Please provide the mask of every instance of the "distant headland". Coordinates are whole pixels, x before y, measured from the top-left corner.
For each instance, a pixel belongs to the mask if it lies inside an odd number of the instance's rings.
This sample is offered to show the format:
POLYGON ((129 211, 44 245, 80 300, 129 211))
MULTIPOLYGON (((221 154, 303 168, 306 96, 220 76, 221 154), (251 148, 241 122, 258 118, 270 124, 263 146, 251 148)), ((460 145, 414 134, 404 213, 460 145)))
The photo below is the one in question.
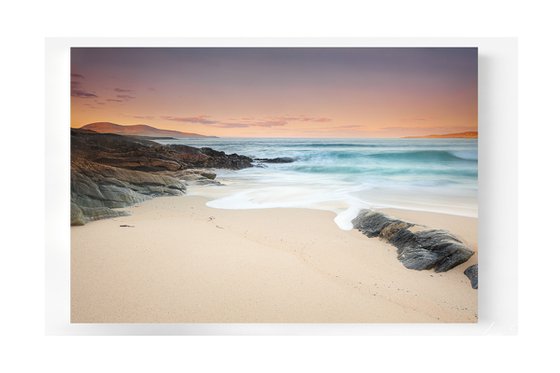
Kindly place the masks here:
POLYGON ((477 139, 478 137, 478 132, 476 131, 468 131, 466 132, 457 133, 443 134, 435 134, 420 136, 408 136, 402 138, 460 138, 477 139))
POLYGON ((207 136, 195 133, 190 133, 172 130, 161 129, 143 124, 131 125, 122 125, 109 122, 95 122, 83 126, 79 129, 94 131, 100 133, 109 133, 123 135, 137 136, 157 138, 159 137, 186 138, 214 138, 217 136, 207 136))

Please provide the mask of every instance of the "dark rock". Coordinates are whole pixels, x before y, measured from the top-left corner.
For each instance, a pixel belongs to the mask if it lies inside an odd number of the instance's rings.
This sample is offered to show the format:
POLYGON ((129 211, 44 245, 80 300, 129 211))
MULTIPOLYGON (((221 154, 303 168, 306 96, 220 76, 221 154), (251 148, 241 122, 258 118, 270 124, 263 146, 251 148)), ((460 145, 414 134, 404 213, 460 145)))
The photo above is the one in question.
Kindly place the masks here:
POLYGON ((418 232, 412 232, 406 228, 397 232, 389 241, 392 244, 397 247, 398 258, 406 268, 421 270, 434 268, 435 272, 444 272, 458 265, 467 261, 474 253, 463 243, 456 237, 447 231, 434 229, 426 230, 418 232))
POLYGON ((199 164, 198 167, 215 168, 221 168, 232 169, 237 170, 252 167, 252 159, 249 157, 236 154, 229 154, 229 155, 222 151, 217 151, 213 149, 204 147, 200 149, 200 152, 207 157, 202 164, 199 164))
POLYGON ((252 158, 238 155, 230 155, 207 148, 200 149, 182 145, 163 145, 138 137, 96 133, 91 131, 71 129, 71 225, 82 225, 90 221, 119 216, 127 215, 127 212, 112 209, 130 206, 158 196, 171 196, 183 194, 186 190, 186 180, 193 180, 203 183, 215 183, 216 174, 209 171, 204 168, 222 168, 237 169, 252 167, 252 158))
POLYGON ((469 266, 464 272, 464 273, 469 279, 471 283, 472 288, 474 289, 478 289, 478 264, 476 264, 469 266))
POLYGON ((71 129, 72 158, 84 158, 97 163, 115 167, 147 172, 168 171, 175 171, 196 168, 216 168, 239 169, 252 167, 252 159, 245 156, 234 154, 229 155, 209 148, 199 148, 183 145, 162 145, 152 141, 137 137, 98 133, 90 131, 71 129))
POLYGON ((213 172, 206 169, 192 169, 188 170, 182 170, 174 172, 169 173, 169 175, 178 179, 185 183, 187 185, 222 185, 217 181, 215 179, 217 175, 213 172))
POLYGON ((201 176, 211 180, 215 180, 215 179, 217 175, 215 173, 203 171, 204 172, 200 172, 200 174, 201 176))
POLYGON ((87 222, 109 218, 129 215, 127 211, 115 210, 105 207, 88 207, 80 206, 73 202, 71 204, 71 225, 77 226, 81 225, 85 225, 87 222))
POLYGON ((368 210, 363 210, 352 222, 354 227, 369 237, 378 237, 390 243, 397 248, 398 258, 404 266, 410 269, 421 270, 433 269, 437 272, 444 272, 468 260, 474 253, 458 238, 447 231, 438 229, 430 229, 394 218, 389 217, 381 213, 368 210))
POLYGON ((362 210, 358 216, 352 221, 354 228, 359 230, 368 237, 378 237, 387 227, 387 231, 383 233, 383 239, 389 240, 398 230, 411 227, 414 224, 407 223, 396 219, 390 218, 383 214, 373 212, 366 210, 362 210))
POLYGON ((295 162, 296 159, 289 157, 279 157, 275 158, 256 158, 253 160, 263 163, 290 163, 295 162))

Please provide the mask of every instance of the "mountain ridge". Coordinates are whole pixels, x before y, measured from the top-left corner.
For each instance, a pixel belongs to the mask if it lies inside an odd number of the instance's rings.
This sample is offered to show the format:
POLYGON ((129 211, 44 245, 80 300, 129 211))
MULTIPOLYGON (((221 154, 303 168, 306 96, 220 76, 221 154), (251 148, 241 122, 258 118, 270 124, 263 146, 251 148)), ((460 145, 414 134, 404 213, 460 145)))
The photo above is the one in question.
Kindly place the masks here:
POLYGON ((100 133, 110 133, 122 135, 128 135, 148 137, 163 137, 186 138, 214 138, 217 136, 209 136, 193 133, 171 130, 162 129, 144 124, 128 125, 122 125, 110 122, 93 122, 80 127, 80 129, 93 131, 100 133))

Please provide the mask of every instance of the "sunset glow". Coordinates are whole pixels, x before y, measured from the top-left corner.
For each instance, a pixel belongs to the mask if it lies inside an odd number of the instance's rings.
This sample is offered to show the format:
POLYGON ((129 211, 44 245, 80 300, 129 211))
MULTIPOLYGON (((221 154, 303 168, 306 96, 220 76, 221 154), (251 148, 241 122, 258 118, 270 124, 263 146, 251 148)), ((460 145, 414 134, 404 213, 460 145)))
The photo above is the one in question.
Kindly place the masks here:
POLYGON ((397 137, 473 131, 477 131, 477 48, 108 48, 72 48, 72 104, 71 127, 79 127, 94 122, 111 122, 125 125, 144 124, 160 128, 224 137, 397 137))

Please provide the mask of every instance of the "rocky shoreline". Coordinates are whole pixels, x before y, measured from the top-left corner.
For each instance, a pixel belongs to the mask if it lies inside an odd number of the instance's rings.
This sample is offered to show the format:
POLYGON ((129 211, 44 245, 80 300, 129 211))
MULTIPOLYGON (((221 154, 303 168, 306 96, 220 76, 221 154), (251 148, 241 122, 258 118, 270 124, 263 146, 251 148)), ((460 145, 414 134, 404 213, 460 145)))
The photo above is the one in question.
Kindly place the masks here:
MULTIPOLYGON (((253 159, 239 154, 229 154, 209 148, 199 148, 183 145, 164 145, 136 136, 97 133, 89 130, 71 129, 71 225, 83 225, 91 221, 126 215, 127 211, 122 209, 159 196, 177 196, 185 193, 189 184, 216 184, 214 169, 227 169, 238 170, 250 167, 265 167, 265 163, 288 163, 296 161, 292 158, 253 159)), ((397 248, 398 259, 406 268, 418 270, 433 269, 437 272, 445 272, 467 261, 475 253, 458 238, 445 230, 429 228, 387 216, 376 211, 364 210, 352 222, 354 227, 369 237, 375 237, 388 242, 397 248)), ((464 271, 474 289, 478 289, 478 266, 474 265, 464 271)))
POLYGON ((211 169, 220 168, 237 170, 253 166, 253 158, 235 154, 228 154, 208 148, 198 148, 182 145, 162 145, 155 142, 137 137, 112 134, 104 134, 86 130, 71 129, 71 225, 83 225, 91 221, 118 216, 127 215, 126 211, 116 209, 130 206, 158 196, 172 196, 185 194, 188 182, 201 183, 214 183, 215 174, 211 169))

